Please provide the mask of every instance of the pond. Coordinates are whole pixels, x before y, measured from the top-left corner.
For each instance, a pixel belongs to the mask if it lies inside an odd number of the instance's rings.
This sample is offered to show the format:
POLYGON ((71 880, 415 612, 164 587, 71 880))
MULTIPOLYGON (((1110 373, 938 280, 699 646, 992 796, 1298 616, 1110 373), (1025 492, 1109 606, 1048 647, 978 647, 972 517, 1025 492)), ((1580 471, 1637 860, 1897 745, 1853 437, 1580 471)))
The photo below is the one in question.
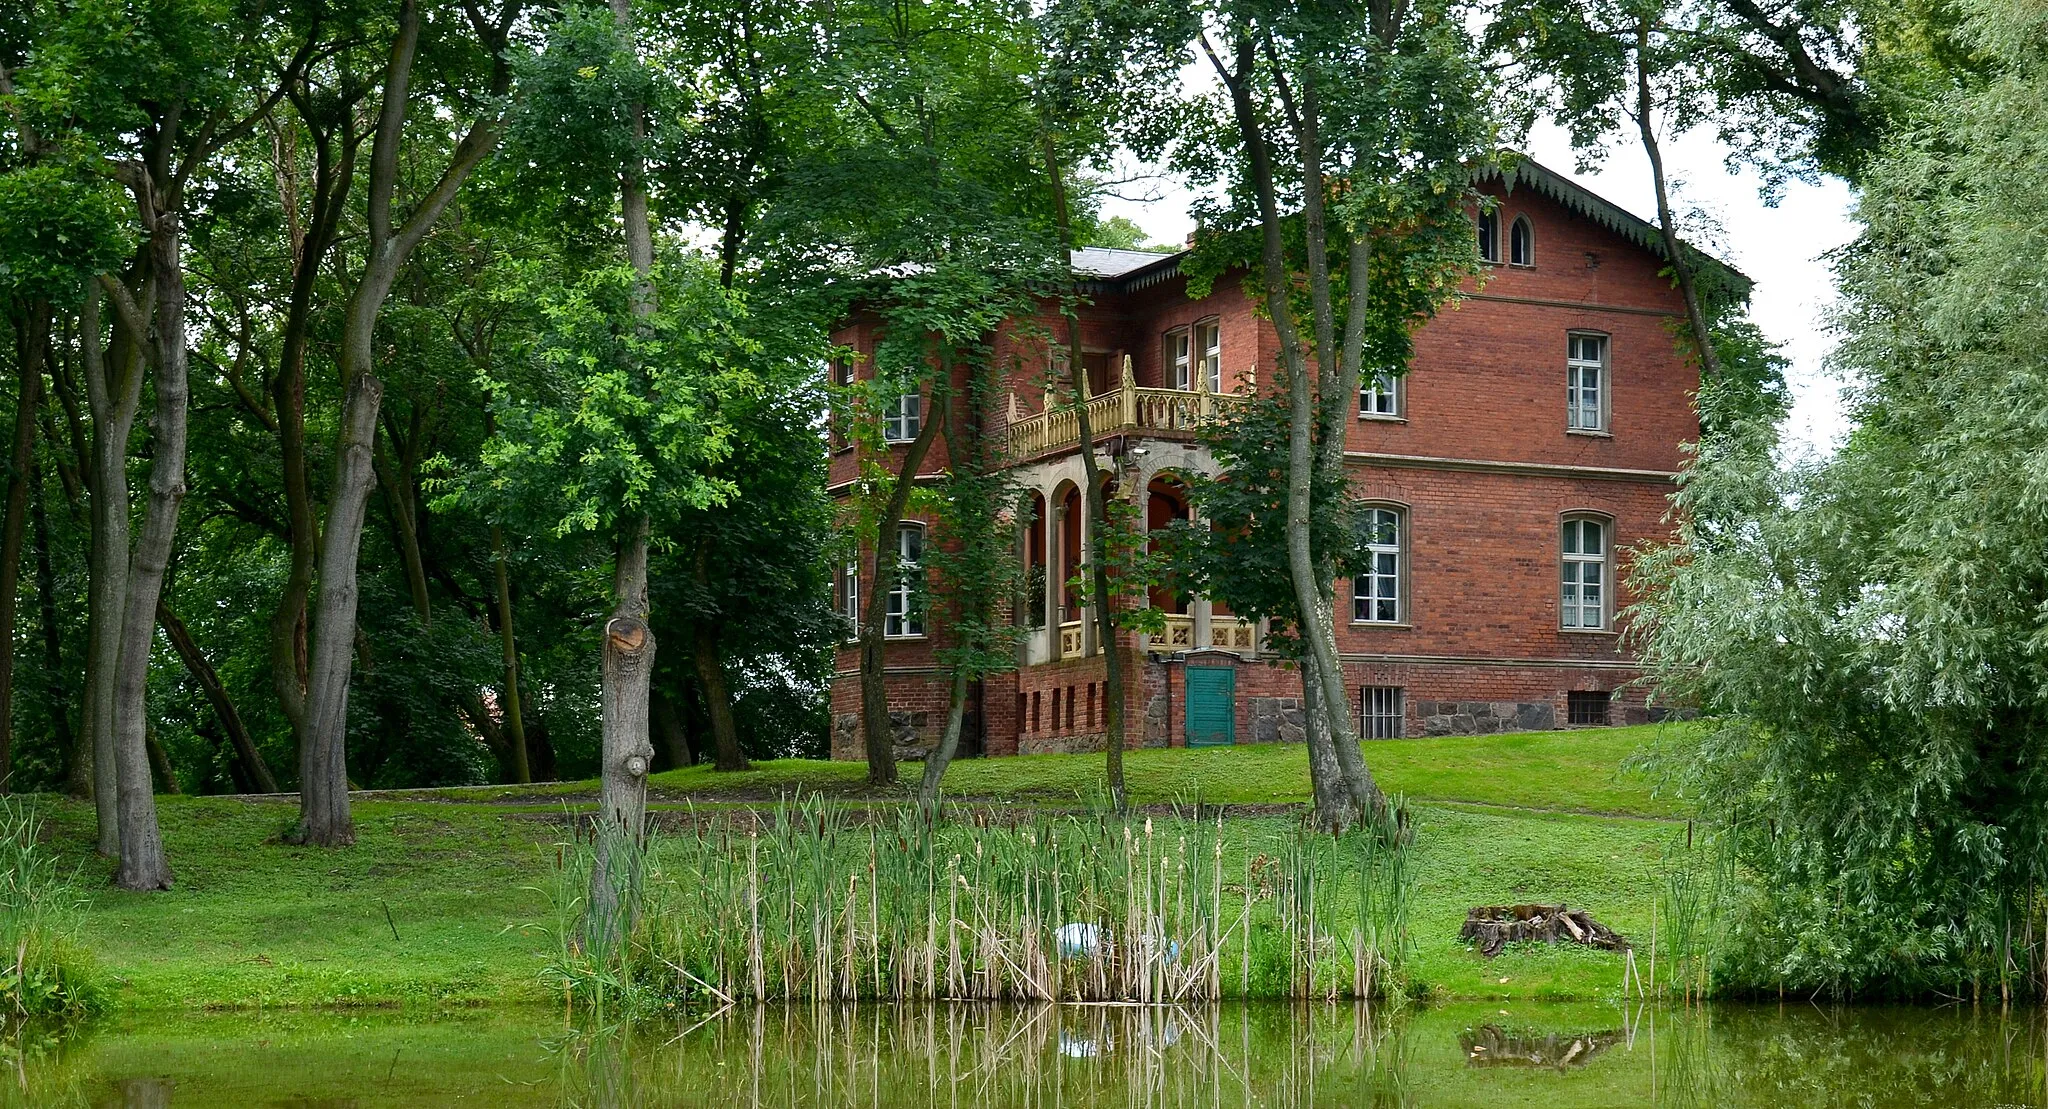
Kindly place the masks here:
POLYGON ((1077 1107, 1512 1106, 2048 1106, 2047 1025, 2035 1011, 1721 1006, 1698 1009, 1519 1003, 1456 1005, 1391 1013, 1362 1007, 1259 1005, 1182 1008, 957 1005, 734 1009, 713 1017, 607 1032, 567 1027, 557 1012, 491 1010, 419 1016, 392 1013, 184 1015, 126 1018, 68 1038, 27 1037, 10 1047, 0 1105, 69 1106, 658 1106, 1077 1107))

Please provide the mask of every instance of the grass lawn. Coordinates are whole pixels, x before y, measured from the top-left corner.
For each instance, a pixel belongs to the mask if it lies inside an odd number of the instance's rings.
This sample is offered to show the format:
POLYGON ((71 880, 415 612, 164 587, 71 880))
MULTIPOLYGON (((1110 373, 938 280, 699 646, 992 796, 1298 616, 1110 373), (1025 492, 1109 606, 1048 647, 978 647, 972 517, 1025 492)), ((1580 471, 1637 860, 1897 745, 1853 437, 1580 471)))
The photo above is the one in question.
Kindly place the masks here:
MULTIPOLYGON (((75 802, 50 801, 51 837, 91 897, 79 936, 114 982, 117 1007, 142 1010, 335 1005, 433 1006, 552 1001, 537 979, 547 939, 521 927, 549 917, 546 888, 562 834, 557 814, 593 791, 590 782, 556 786, 448 791, 356 802, 358 845, 350 850, 306 850, 277 842, 297 814, 291 800, 163 797, 161 822, 177 886, 167 894, 126 894, 103 886, 109 865, 90 856, 92 810, 75 802)), ((1627 934, 1646 929, 1658 858, 1677 832, 1680 807, 1616 768, 1656 730, 1640 728, 1391 742, 1367 747, 1381 785, 1410 799, 1417 831, 1414 976, 1440 996, 1474 999, 1601 998, 1617 992, 1622 971, 1615 956, 1575 949, 1511 951, 1484 961, 1455 939, 1466 909, 1474 904, 1566 900, 1627 934)), ((1135 802, 1285 803, 1306 800, 1306 770, 1299 745, 1134 752, 1127 772, 1135 802)), ((1064 804, 1099 791, 1099 754, 962 761, 948 775, 955 797, 1064 804)), ((733 776, 697 767, 656 776, 656 797, 667 804, 755 800, 797 787, 862 798, 860 765, 784 761, 733 776)), ((1291 817, 1257 816, 1231 821, 1231 835, 1248 852, 1287 833, 1291 817)))

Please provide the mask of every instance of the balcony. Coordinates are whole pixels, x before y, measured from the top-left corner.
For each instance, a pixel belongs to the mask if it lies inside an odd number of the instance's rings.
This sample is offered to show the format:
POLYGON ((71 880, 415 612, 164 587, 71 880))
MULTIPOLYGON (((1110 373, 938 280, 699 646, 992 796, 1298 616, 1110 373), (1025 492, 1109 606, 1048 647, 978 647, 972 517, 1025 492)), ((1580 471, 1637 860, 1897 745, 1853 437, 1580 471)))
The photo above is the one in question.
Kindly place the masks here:
POLYGON ((1157 653, 1173 653, 1204 647, 1230 651, 1250 657, 1256 653, 1257 627, 1255 623, 1241 618, 1221 615, 1210 616, 1210 642, 1203 644, 1196 643, 1195 620, 1191 614, 1169 614, 1165 616, 1165 627, 1161 634, 1147 636, 1144 646, 1147 651, 1157 653))
MULTIPOLYGON (((1086 400, 1091 433, 1098 440, 1111 435, 1164 433, 1190 436, 1206 422, 1242 399, 1241 395, 1210 393, 1204 379, 1195 391, 1136 386, 1129 360, 1126 356, 1119 388, 1086 400)), ((1078 406, 1060 404, 1028 417, 1020 413, 1014 392, 1011 396, 1005 455, 1014 462, 1076 446, 1080 440, 1078 406)))

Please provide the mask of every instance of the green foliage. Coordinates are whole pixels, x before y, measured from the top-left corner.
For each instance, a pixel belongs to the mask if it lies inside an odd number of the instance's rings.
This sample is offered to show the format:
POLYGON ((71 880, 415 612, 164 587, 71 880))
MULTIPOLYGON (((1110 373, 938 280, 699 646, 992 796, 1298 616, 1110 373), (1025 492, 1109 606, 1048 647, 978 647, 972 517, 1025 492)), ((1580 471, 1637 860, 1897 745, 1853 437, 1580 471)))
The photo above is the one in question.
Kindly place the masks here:
POLYGON ((81 166, 47 163, 0 172, 0 293, 68 304, 79 298, 85 282, 94 275, 114 269, 133 247, 123 199, 110 182, 90 176, 81 166))
MULTIPOLYGON (((1289 575, 1285 543, 1288 451, 1286 434, 1289 418, 1285 396, 1262 394, 1240 401, 1202 429, 1202 442, 1213 452, 1219 466, 1216 476, 1193 476, 1189 482, 1201 525, 1174 524, 1162 544, 1168 560, 1163 579, 1174 591, 1206 595, 1227 604, 1234 614, 1252 620, 1272 618, 1271 648, 1293 657, 1299 649, 1297 601, 1289 575)), ((1343 476, 1318 472, 1311 484, 1311 549, 1323 560, 1322 581, 1345 577, 1359 567, 1360 550, 1350 524, 1358 499, 1343 476)))
POLYGON ((1859 211, 1865 232, 1840 261, 1845 300, 1841 362, 1857 376, 1856 429, 1839 454, 1825 463, 1776 472, 1741 450, 1694 466, 1681 495, 1678 543, 1637 559, 1642 643, 1665 696, 1698 705, 1717 719, 1658 759, 1721 825, 1755 884, 1737 925, 1742 953, 1726 970, 1735 987, 1864 994, 1973 996, 2039 989, 2044 928, 2040 898, 2048 868, 2048 781, 2036 769, 2048 755, 2048 638, 2040 630, 2048 594, 2048 507, 2041 460, 2048 447, 2048 367, 2038 341, 2048 266, 2021 227, 2048 201, 2048 52, 2014 8, 1987 3, 1968 26, 1994 63, 1996 79, 1933 102, 1869 164, 1859 211))
POLYGON ((50 848, 43 842, 44 818, 33 803, 9 796, 0 798, 0 945, 8 954, 0 963, 0 1021, 8 1023, 24 1019, 74 1020, 98 1013, 106 1003, 105 988, 90 955, 78 944, 75 935, 80 916, 80 899, 50 848))

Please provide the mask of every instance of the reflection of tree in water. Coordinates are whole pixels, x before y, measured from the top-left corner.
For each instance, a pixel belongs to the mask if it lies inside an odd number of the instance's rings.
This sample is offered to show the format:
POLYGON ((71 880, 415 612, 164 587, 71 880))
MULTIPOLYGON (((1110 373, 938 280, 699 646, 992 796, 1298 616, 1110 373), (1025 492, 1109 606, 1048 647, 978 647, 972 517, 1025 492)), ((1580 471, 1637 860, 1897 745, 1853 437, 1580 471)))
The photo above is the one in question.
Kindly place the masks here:
POLYGON ((1625 1037, 1623 1029, 1574 1034, 1556 1033, 1536 1034, 1511 1032, 1491 1023, 1460 1034, 1459 1041, 1466 1054, 1468 1065, 1476 1067, 1538 1067, 1562 1071, 1585 1065, 1594 1057, 1625 1037))

